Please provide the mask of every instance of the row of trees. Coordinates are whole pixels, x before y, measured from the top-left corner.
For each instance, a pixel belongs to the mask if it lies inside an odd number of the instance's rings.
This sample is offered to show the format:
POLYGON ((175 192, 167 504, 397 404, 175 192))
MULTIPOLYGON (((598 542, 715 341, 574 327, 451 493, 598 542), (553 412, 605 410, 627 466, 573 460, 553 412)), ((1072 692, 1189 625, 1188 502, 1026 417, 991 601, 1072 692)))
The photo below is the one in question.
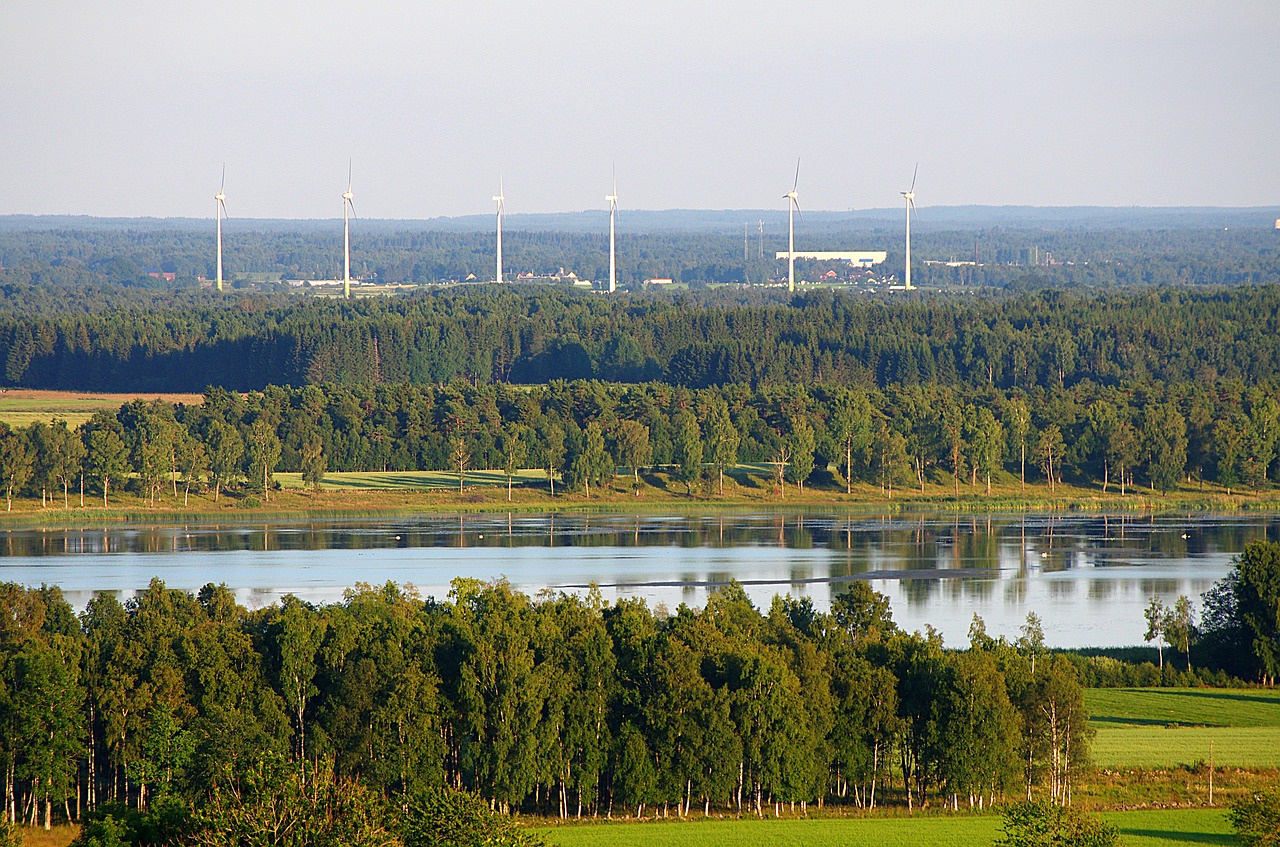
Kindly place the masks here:
POLYGON ((350 389, 336 386, 275 387, 245 395, 210 388, 198 406, 135 401, 113 413, 102 411, 74 430, 59 421, 13 430, 0 423, 0 483, 8 501, 24 492, 68 505, 73 491, 83 506, 85 491, 104 500, 128 480, 151 502, 165 491, 185 502, 190 490, 208 487, 216 500, 227 483, 244 481, 269 497, 274 471, 300 472, 313 485, 328 471, 453 470, 461 482, 468 469, 504 469, 511 479, 521 468, 543 468, 549 484, 587 492, 614 482, 620 466, 639 483, 639 469, 661 464, 690 488, 703 479, 709 493, 723 494, 726 476, 739 464, 772 463, 782 494, 786 485, 877 483, 890 498, 895 488, 945 479, 956 491, 989 491, 993 477, 1010 474, 1055 486, 1064 479, 1127 491, 1138 482, 1163 493, 1183 483, 1209 479, 1227 487, 1261 488, 1274 480, 1280 460, 1280 402, 1276 391, 1228 383, 1130 391, 1087 384, 1045 392, 957 391, 944 386, 898 387, 887 391, 824 387, 681 389, 660 384, 622 385, 580 381, 529 388, 457 382, 430 388, 405 385, 350 389))
POLYGON ((439 384, 460 377, 475 382, 543 383, 555 379, 655 380, 692 388, 738 384, 756 387, 799 383, 872 387, 924 384, 1009 389, 1064 388, 1083 382, 1142 385, 1235 379, 1258 383, 1280 379, 1280 287, 1270 285, 1076 294, 1048 291, 1013 296, 905 298, 891 302, 820 291, 788 298, 785 294, 724 289, 703 294, 602 297, 551 288, 507 285, 467 287, 403 297, 345 302, 288 296, 224 298, 90 291, 72 299, 41 288, 0 288, 0 375, 6 384, 34 388, 122 391, 198 391, 210 385, 245 391, 276 384, 439 384))
POLYGON ((988 638, 977 620, 970 649, 949 652, 935 633, 906 634, 893 625, 886 598, 859 582, 822 614, 807 601, 778 597, 766 613, 756 609, 736 585, 712 596, 703 610, 652 611, 642 601, 554 595, 529 598, 506 585, 457 580, 447 601, 425 600, 395 586, 357 587, 340 604, 316 607, 291 597, 267 609, 248 611, 224 588, 208 585, 195 597, 154 582, 128 602, 99 595, 77 619, 56 588, 0 587, 0 750, 6 814, 11 821, 45 822, 113 802, 144 808, 162 794, 200 805, 241 785, 273 757, 312 769, 324 764, 386 796, 440 785, 474 790, 501 808, 562 816, 708 812, 713 807, 763 814, 769 805, 818 803, 987 805, 1007 796, 1069 799, 1073 777, 1087 760, 1089 738, 1081 688, 1070 661, 1045 651, 1034 615, 1016 644, 988 638))

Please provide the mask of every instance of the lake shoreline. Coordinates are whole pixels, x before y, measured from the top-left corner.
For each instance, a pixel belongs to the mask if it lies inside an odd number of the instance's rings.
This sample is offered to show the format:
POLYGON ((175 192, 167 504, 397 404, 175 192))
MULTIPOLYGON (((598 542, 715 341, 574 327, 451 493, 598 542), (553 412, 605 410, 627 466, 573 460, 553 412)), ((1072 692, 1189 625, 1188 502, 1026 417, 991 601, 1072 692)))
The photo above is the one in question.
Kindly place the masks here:
POLYGON ((163 523, 200 523, 222 521, 294 520, 495 513, 656 514, 732 514, 744 511, 798 514, 840 511, 855 515, 898 514, 952 514, 976 516, 1019 513, 1228 514, 1280 512, 1280 494, 1274 491, 1242 494, 1208 488, 1204 490, 1182 489, 1162 496, 1143 489, 1123 495, 1087 487, 1028 485, 1025 490, 1014 484, 988 494, 964 491, 957 499, 951 486, 927 485, 923 494, 917 489, 897 490, 891 499, 871 486, 857 485, 851 494, 829 488, 779 496, 740 489, 722 496, 689 495, 661 487, 642 486, 639 497, 628 486, 616 485, 606 492, 588 497, 580 493, 550 495, 545 489, 517 488, 508 502, 505 487, 479 486, 459 491, 434 489, 352 491, 338 488, 316 492, 288 486, 272 493, 271 500, 263 502, 259 492, 224 492, 217 503, 207 493, 190 495, 186 504, 168 494, 150 506, 145 499, 128 494, 116 495, 109 507, 91 505, 95 499, 86 494, 81 508, 79 492, 70 495, 70 507, 63 507, 61 498, 51 499, 47 508, 27 499, 14 500, 14 511, 0 512, 0 529, 163 523))

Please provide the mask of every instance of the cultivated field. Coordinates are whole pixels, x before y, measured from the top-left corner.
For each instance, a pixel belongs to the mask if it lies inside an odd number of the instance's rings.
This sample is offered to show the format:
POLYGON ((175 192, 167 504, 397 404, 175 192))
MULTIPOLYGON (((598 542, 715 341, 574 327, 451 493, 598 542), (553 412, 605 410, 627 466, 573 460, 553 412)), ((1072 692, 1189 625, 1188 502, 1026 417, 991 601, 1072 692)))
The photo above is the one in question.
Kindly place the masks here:
MULTIPOLYGON (((458 474, 445 471, 393 471, 389 472, 338 472, 326 474, 321 485, 323 491, 392 491, 459 490, 458 474)), ((465 475, 465 487, 503 487, 507 486, 507 477, 500 470, 468 470, 465 475)), ((515 489, 527 484, 547 485, 545 473, 534 468, 518 471, 512 483, 515 489)), ((279 472, 273 478, 285 489, 304 489, 301 473, 279 472)))
MULTIPOLYGON (((1000 819, 996 816, 922 816, 908 817, 862 817, 807 820, 712 820, 597 823, 548 829, 550 841, 562 847, 714 847, 747 844, 763 847, 798 847, 817 844, 826 847, 880 847, 884 845, 912 845, 916 847, 987 847, 1000 835, 1000 819)), ((1161 847, 1165 845, 1208 844, 1237 845, 1222 809, 1172 809, 1105 813, 1101 816, 1121 829, 1121 847, 1161 847)))
POLYGON ((122 405, 137 399, 149 401, 159 398, 172 403, 199 404, 204 400, 201 394, 120 394, 10 389, 0 395, 0 420, 13 427, 26 426, 37 421, 50 422, 56 418, 64 419, 71 428, 88 420, 94 412, 103 409, 115 411, 122 405))
POLYGON ((1102 769, 1166 768, 1210 762, 1211 755, 1215 767, 1280 768, 1280 691, 1251 689, 1091 689, 1085 693, 1092 724, 1098 731, 1094 746, 1094 761, 1102 769))

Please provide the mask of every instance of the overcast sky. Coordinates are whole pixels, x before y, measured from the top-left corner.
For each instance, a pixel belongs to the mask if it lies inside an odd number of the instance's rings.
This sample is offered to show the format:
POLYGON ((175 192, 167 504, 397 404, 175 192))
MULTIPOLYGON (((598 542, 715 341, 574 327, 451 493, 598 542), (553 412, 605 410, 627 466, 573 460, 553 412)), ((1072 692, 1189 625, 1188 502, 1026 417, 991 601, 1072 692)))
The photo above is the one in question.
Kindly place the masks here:
POLYGON ((1280 5, 1275 0, 1003 2, 603 2, 599 0, 308 2, 144 0, 6 0, 0 32, 0 213, 210 216, 224 161, 228 210, 236 217, 339 217, 351 158, 356 210, 367 218, 418 218, 488 212, 502 174, 509 213, 604 208, 615 165, 622 208, 783 208, 799 156, 801 206, 837 210, 895 205, 919 161, 919 205, 1280 205, 1280 5))

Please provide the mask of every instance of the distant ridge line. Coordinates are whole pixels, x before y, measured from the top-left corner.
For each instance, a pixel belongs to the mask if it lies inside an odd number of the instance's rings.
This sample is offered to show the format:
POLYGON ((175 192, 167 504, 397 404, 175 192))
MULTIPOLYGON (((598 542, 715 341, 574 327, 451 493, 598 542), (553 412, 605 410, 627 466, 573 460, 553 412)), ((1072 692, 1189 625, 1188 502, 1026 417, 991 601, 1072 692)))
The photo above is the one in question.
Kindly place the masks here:
MULTIPOLYGON (((995 228, 1074 230, 1251 228, 1273 229, 1279 211, 1273 206, 1231 207, 1199 206, 1172 207, 1110 206, 1024 206, 971 204, 967 205, 922 207, 920 226, 929 231, 995 228)), ((764 221, 767 228, 785 227, 786 212, 771 209, 711 210, 685 209, 645 210, 630 210, 619 223, 620 232, 672 231, 740 233, 743 222, 764 221)), ((101 230, 203 230, 213 225, 211 219, 186 217, 108 217, 69 214, 60 215, 0 214, 0 231, 101 230)), ((505 215, 505 226, 511 231, 593 232, 607 227, 608 211, 594 210, 512 214, 505 215)), ((897 228, 902 210, 893 207, 838 211, 805 209, 805 230, 817 231, 897 228)), ((402 231, 478 232, 492 228, 492 213, 424 218, 362 218, 361 227, 385 232, 402 231)), ((334 227, 342 218, 238 218, 229 225, 241 231, 282 230, 309 231, 334 227)))

